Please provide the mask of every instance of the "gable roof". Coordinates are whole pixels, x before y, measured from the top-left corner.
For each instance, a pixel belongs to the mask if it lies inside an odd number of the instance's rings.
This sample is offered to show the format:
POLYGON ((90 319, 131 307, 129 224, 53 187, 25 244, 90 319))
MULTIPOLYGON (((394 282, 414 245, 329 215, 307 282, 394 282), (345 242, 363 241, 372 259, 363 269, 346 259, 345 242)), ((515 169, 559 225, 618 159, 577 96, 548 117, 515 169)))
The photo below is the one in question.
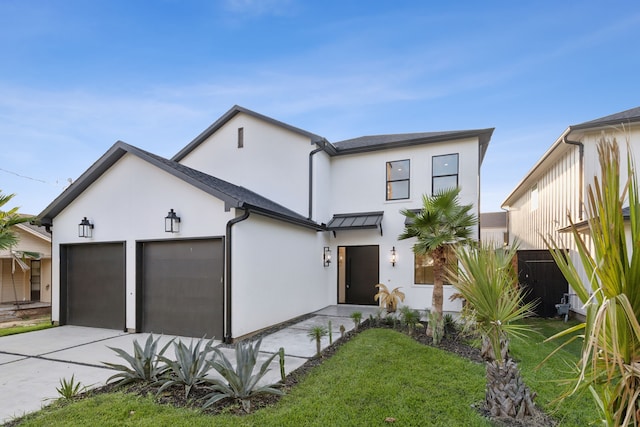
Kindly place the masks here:
POLYGON ((576 125, 569 126, 574 130, 606 126, 614 126, 627 123, 640 122, 640 107, 637 107, 599 118, 576 125))
POLYGON ((604 127, 619 126, 627 124, 640 122, 640 107, 636 107, 631 109, 575 125, 569 126, 533 166, 505 199, 502 203, 501 207, 507 207, 519 193, 523 186, 529 182, 532 177, 536 176, 537 172, 540 168, 548 159, 561 154, 563 149, 568 151, 572 147, 564 142, 570 138, 573 131, 579 135, 586 130, 595 130, 604 127))
POLYGON ((201 144, 209 137, 213 134, 239 113, 243 113, 277 126, 281 127, 310 138, 312 144, 320 144, 326 141, 323 137, 274 119, 237 105, 234 106, 176 154, 171 160, 179 162, 201 144))
POLYGON ((132 154, 145 161, 213 196, 225 202, 225 208, 236 208, 253 211, 260 214, 317 230, 323 230, 322 226, 283 206, 243 187, 235 185, 225 181, 125 143, 118 140, 110 149, 57 198, 37 216, 43 225, 51 225, 53 218, 57 215, 121 158, 126 154, 132 154))
POLYGON ((340 141, 333 143, 337 155, 358 153, 379 150, 441 142, 473 137, 478 137, 481 149, 480 156, 480 162, 482 162, 492 135, 494 128, 486 128, 488 129, 465 130, 434 132, 412 133, 397 134, 375 135, 366 136, 340 141))

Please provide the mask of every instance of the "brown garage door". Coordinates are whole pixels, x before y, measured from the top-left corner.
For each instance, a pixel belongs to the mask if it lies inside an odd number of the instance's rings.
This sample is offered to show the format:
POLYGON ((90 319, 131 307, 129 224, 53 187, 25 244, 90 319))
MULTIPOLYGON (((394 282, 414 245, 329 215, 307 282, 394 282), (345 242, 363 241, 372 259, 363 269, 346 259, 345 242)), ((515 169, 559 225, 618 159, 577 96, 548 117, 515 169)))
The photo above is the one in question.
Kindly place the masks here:
POLYGON ((125 326, 125 248, 123 243, 102 244, 62 245, 61 250, 61 322, 72 325, 96 327, 123 330, 125 326))
POLYGON ((140 243, 139 247, 142 256, 141 331, 195 337, 223 338, 223 239, 208 239, 206 240, 184 240, 140 243))

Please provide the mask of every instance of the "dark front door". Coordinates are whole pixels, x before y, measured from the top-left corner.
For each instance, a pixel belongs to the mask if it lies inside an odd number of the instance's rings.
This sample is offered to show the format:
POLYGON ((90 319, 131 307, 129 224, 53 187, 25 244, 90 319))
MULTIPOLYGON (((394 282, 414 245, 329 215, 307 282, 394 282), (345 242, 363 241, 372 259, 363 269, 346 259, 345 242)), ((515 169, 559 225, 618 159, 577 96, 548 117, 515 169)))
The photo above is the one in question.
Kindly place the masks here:
POLYGON ((124 243, 109 243, 105 244, 89 244, 67 245, 61 246, 61 305, 61 322, 72 325, 96 327, 122 330, 125 326, 125 252, 124 243))
POLYGON ((518 267, 519 281, 526 293, 525 301, 536 301, 537 305, 535 309, 536 314, 542 317, 553 317, 558 313, 554 305, 561 302, 564 294, 568 292, 568 285, 566 280, 548 250, 521 250, 517 252, 518 260, 518 267))
POLYGON ((345 253, 346 261, 344 265, 345 270, 345 303, 349 304, 368 305, 375 305, 378 303, 373 299, 377 291, 375 285, 379 283, 379 248, 376 244, 375 246, 353 246, 345 247, 345 253))
POLYGON ((30 301, 40 301, 41 293, 41 260, 31 260, 30 276, 31 292, 30 301))
POLYGON ((209 239, 205 240, 186 240, 151 242, 140 243, 142 259, 142 301, 141 305, 142 331, 194 337, 223 338, 223 270, 224 252, 222 239, 209 239))

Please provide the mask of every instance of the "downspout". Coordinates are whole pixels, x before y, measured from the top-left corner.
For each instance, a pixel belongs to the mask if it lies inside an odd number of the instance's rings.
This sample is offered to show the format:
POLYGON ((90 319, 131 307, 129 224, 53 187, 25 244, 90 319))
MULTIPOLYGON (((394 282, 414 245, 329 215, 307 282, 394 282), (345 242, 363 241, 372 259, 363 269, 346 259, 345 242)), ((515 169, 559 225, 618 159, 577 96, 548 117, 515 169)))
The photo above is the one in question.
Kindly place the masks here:
POLYGON ((322 146, 316 149, 309 153, 309 195, 308 199, 309 201, 308 208, 309 210, 308 215, 308 219, 312 221, 313 197, 313 156, 317 153, 325 149, 325 141, 323 141, 322 146))
POLYGON ((584 188, 583 189, 584 181, 584 144, 581 142, 568 140, 566 134, 563 138, 563 143, 570 145, 574 145, 579 147, 579 220, 582 221, 583 219, 583 208, 584 202, 583 198, 584 188))
POLYGON ((250 213, 251 212, 246 208, 242 216, 234 218, 228 221, 226 227, 226 269, 227 279, 225 285, 225 304, 226 308, 225 325, 225 331, 223 341, 229 345, 232 341, 232 334, 231 321, 232 315, 231 311, 232 301, 231 297, 232 285, 231 287, 232 279, 232 264, 231 260, 232 238, 232 229, 233 225, 245 220, 249 217, 250 213))

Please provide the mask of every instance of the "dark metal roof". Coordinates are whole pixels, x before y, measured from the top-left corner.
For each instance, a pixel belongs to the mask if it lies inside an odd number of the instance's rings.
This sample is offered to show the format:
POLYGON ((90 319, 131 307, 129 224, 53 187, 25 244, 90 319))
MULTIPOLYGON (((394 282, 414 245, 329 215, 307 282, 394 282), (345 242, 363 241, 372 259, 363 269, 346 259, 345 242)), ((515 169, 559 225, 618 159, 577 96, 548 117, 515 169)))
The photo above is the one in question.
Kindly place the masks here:
POLYGON ((594 127, 618 125, 626 123, 639 122, 640 120, 640 107, 636 107, 631 109, 599 118, 576 125, 570 126, 572 130, 582 129, 594 127))
POLYGON ((365 136, 337 142, 333 143, 337 155, 349 154, 386 149, 441 142, 472 137, 478 137, 481 148, 480 159, 482 161, 492 135, 494 128, 489 128, 485 129, 434 132, 412 133, 398 134, 376 135, 365 136))
POLYGON ((341 230, 368 229, 377 228, 381 226, 384 211, 378 211, 376 212, 350 213, 344 214, 335 214, 326 227, 327 230, 336 231, 341 230))
POLYGON ((76 181, 38 215, 42 224, 52 224, 53 218, 57 215, 107 170, 127 153, 132 154, 177 177, 199 189, 225 202, 226 208, 236 208, 250 210, 260 214, 318 230, 323 230, 322 226, 285 207, 250 190, 230 183, 175 162, 122 142, 118 141, 76 181))
MULTIPOLYGON (((413 218, 407 216, 406 218, 405 216, 405 223, 404 221, 405 226, 414 224, 413 223, 413 218)), ((409 209, 409 211, 415 214, 416 214, 420 213, 422 209, 409 209)))
POLYGON ((327 140, 323 137, 274 119, 237 105, 235 105, 216 121, 206 129, 186 146, 175 155, 171 160, 179 162, 225 124, 239 113, 243 113, 254 117, 264 121, 310 138, 311 143, 320 144, 324 145, 327 140))

